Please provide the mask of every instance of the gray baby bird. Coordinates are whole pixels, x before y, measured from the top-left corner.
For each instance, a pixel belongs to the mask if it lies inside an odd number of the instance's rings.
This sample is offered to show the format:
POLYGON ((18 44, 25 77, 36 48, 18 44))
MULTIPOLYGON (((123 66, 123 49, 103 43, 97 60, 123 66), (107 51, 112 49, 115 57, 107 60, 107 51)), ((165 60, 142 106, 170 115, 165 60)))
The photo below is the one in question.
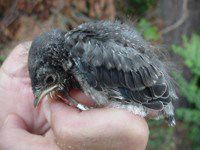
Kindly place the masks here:
POLYGON ((36 107, 38 104, 46 95, 55 96, 66 98, 82 110, 87 109, 87 107, 77 103, 74 99, 69 96, 68 93, 71 89, 76 88, 80 89, 86 94, 91 96, 97 107, 108 107, 123 108, 143 117, 158 117, 163 115, 171 126, 175 125, 174 110, 172 103, 173 100, 177 99, 176 92, 166 66, 159 58, 154 51, 155 48, 143 40, 133 27, 116 21, 97 21, 83 24, 68 32, 57 29, 44 33, 35 39, 32 44, 29 53, 28 64, 32 87, 35 97, 34 106, 36 107))

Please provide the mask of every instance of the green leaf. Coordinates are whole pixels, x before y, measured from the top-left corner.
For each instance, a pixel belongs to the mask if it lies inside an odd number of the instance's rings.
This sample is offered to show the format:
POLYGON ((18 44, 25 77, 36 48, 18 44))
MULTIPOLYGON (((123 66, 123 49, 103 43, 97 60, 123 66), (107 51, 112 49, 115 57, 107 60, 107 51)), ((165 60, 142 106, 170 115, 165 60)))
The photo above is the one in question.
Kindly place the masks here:
POLYGON ((148 40, 152 40, 155 41, 159 39, 160 37, 160 36, 156 27, 151 25, 151 23, 145 19, 141 19, 138 23, 136 28, 137 28, 138 31, 142 33, 143 37, 148 40))
POLYGON ((177 118, 183 122, 184 126, 185 126, 184 131, 188 139, 182 142, 190 142, 191 149, 200 149, 199 140, 200 142, 200 88, 200 35, 194 34, 193 34, 190 40, 185 36, 182 37, 183 41, 183 47, 174 45, 172 46, 172 50, 183 58, 185 64, 189 69, 191 73, 191 77, 190 80, 186 80, 180 73, 174 73, 173 75, 175 79, 179 86, 180 94, 187 98, 188 104, 188 108, 178 108, 176 112, 177 116, 177 118))

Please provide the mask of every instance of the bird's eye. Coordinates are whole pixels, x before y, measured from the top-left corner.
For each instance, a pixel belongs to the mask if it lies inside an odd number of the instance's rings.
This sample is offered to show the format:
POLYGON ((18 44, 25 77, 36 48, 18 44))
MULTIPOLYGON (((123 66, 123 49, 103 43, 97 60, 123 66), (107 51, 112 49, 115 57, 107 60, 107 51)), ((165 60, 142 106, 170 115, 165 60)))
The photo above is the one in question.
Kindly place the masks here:
POLYGON ((45 83, 49 85, 50 84, 54 83, 55 79, 56 78, 52 75, 48 75, 45 79, 45 83))

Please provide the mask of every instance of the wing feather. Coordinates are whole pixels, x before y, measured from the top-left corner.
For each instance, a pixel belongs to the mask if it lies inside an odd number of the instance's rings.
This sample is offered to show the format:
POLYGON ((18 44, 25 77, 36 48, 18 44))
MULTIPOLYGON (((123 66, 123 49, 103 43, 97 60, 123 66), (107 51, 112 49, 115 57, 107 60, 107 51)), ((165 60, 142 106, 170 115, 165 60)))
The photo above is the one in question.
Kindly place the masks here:
POLYGON ((109 91, 114 90, 119 91, 120 95, 116 95, 110 94, 114 97, 124 97, 124 100, 119 100, 126 102, 135 102, 140 103, 146 107, 153 109, 161 109, 171 101, 168 83, 165 78, 166 74, 164 69, 160 69, 159 65, 161 64, 160 60, 158 64, 153 64, 151 59, 146 54, 142 53, 133 47, 128 47, 118 43, 113 40, 103 40, 89 36, 90 37, 85 36, 84 41, 77 37, 78 41, 75 45, 72 51, 75 60, 79 60, 80 64, 84 64, 86 67, 82 67, 86 70, 81 70, 85 75, 85 77, 89 84, 98 90, 106 89, 109 91), (91 72, 86 69, 90 67, 97 71, 91 72))

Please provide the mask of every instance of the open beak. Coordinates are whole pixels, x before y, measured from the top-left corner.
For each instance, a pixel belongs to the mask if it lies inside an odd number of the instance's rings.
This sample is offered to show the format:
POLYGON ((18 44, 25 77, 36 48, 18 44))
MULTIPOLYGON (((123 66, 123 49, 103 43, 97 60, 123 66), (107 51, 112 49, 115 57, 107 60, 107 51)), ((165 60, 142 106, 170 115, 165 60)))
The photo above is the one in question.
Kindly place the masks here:
POLYGON ((58 88, 59 85, 57 84, 55 85, 50 87, 43 91, 36 92, 35 97, 34 103, 34 107, 36 108, 40 102, 44 97, 52 92, 57 88, 58 88))

